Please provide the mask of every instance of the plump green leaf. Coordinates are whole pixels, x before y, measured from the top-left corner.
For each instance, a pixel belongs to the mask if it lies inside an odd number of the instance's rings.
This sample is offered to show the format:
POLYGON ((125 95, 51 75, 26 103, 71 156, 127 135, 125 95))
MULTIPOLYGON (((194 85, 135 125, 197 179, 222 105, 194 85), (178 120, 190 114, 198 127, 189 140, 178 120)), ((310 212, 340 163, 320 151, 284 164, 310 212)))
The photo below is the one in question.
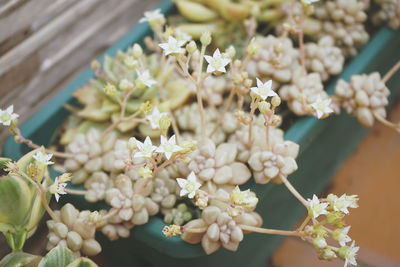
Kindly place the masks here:
POLYGON ((0 267, 36 267, 41 259, 41 257, 39 256, 34 255, 22 252, 15 252, 7 255, 0 261, 0 267))
POLYGON ((98 265, 91 260, 87 258, 82 257, 78 259, 77 259, 73 262, 68 265, 67 267, 97 267, 98 265))
POLYGON ((47 255, 41 260, 38 266, 39 267, 65 267, 67 266, 75 260, 75 256, 73 252, 64 246, 60 245, 58 245, 58 246, 49 251, 47 255))
POLYGON ((9 224, 15 226, 22 226, 24 223, 27 215, 31 206, 32 193, 30 188, 23 178, 12 175, 0 177, 0 224, 9 224))

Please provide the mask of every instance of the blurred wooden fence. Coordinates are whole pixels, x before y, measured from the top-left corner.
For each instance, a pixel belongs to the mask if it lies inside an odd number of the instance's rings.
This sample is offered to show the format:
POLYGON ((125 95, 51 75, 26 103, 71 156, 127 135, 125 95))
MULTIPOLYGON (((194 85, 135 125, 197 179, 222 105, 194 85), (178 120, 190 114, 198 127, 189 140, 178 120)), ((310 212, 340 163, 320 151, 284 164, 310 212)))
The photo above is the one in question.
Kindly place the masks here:
MULTIPOLYGON (((0 108, 4 109, 14 103, 14 109, 20 116, 20 122, 23 122, 50 98, 77 73, 90 63, 90 61, 121 37, 142 17, 144 11, 154 8, 160 0, 154 0, 0 0, 0 108)), ((0 147, 7 135, 4 127, 0 127, 0 147)))

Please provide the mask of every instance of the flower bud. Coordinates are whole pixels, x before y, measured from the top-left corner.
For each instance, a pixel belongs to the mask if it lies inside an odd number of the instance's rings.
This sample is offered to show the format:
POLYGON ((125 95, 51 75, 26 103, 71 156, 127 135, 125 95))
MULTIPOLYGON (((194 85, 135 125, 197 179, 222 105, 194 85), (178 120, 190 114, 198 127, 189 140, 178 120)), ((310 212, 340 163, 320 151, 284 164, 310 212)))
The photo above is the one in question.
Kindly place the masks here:
POLYGON ((329 247, 322 250, 322 251, 319 256, 319 257, 321 260, 325 260, 330 261, 336 258, 337 257, 335 252, 330 248, 329 247))
POLYGON ((344 214, 341 212, 335 212, 333 211, 327 214, 326 213, 326 218, 329 224, 336 227, 342 227, 344 226, 344 222, 343 220, 344 214))
POLYGON ((279 96, 275 95, 277 96, 272 97, 271 102, 271 104, 275 107, 279 106, 281 104, 281 100, 279 96))
POLYGON ((270 110, 271 104, 265 101, 262 101, 258 103, 258 108, 262 114, 267 114, 270 110))
POLYGON ((95 71, 99 70, 101 66, 99 61, 97 60, 93 60, 90 65, 90 66, 93 71, 95 71))
POLYGON ((193 54, 197 49, 197 45, 196 44, 193 40, 191 41, 186 45, 186 49, 189 54, 193 54))
POLYGON ((243 84, 246 88, 250 88, 251 87, 253 83, 251 79, 245 79, 244 83, 243 84))
POLYGON ((153 108, 153 106, 150 101, 146 101, 142 103, 141 102, 140 108, 140 112, 141 110, 144 114, 148 114, 153 108))
POLYGON ((211 39, 211 35, 209 31, 207 31, 203 33, 200 38, 200 42, 201 42, 203 46, 207 46, 211 43, 212 37, 211 39))
POLYGON ((101 214, 97 211, 93 211, 95 212, 91 212, 88 218, 90 222, 95 223, 101 222, 102 218, 101 214))
POLYGON ((163 131, 167 131, 169 128, 171 124, 171 121, 169 117, 167 116, 162 116, 159 121, 160 129, 163 131))
POLYGON ((229 49, 226 49, 225 53, 227 54, 230 59, 231 57, 231 59, 235 57, 236 53, 236 51, 233 45, 231 45, 227 48, 229 49))
POLYGON ((134 87, 133 83, 126 79, 122 79, 119 84, 119 88, 124 91, 133 90, 134 88, 134 87))
POLYGON ((135 60, 135 58, 131 56, 126 56, 124 60, 124 63, 128 69, 134 69, 136 68, 138 64, 137 60, 135 60))
POLYGON ((137 149, 137 141, 135 137, 131 137, 131 139, 130 137, 127 144, 127 148, 132 151, 136 149, 137 149))
POLYGON ((257 54, 260 48, 260 44, 254 39, 256 38, 253 38, 247 48, 247 52, 249 56, 253 56, 253 55, 257 54))
POLYGON ((133 50, 132 53, 135 58, 137 58, 141 57, 143 53, 143 49, 142 48, 139 44, 135 43, 132 50, 133 50))
POLYGON ((327 247, 327 243, 325 239, 326 238, 321 237, 317 237, 313 239, 313 245, 318 249, 322 249, 326 247, 327 247))
POLYGON ((141 167, 140 169, 139 167, 138 174, 138 175, 144 178, 148 178, 152 177, 152 170, 150 168, 146 167, 141 167))
POLYGON ((116 94, 116 90, 115 86, 109 83, 108 82, 104 89, 105 94, 109 96, 114 96, 116 94))
POLYGON ((168 226, 165 226, 163 229, 163 233, 166 237, 170 237, 182 234, 181 229, 181 227, 177 225, 172 225, 168 226))

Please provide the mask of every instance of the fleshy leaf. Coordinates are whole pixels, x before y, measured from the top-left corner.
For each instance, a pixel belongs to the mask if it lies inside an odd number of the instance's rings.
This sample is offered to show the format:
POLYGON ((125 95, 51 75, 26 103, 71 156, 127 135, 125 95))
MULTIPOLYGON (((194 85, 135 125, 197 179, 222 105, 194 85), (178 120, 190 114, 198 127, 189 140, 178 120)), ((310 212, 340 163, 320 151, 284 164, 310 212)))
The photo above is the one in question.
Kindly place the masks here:
POLYGON ((58 246, 49 251, 45 257, 41 260, 38 266, 39 267, 63 267, 67 266, 75 260, 75 256, 73 252, 64 246, 60 245, 58 245, 58 246))
POLYGON ((41 257, 39 256, 34 255, 22 252, 14 252, 5 256, 0 262, 0 267, 36 267, 41 259, 41 257))
POLYGON ((27 183, 21 177, 8 175, 0 178, 0 224, 5 224, 11 225, 15 227, 23 225, 30 208, 31 204, 32 194, 31 190, 27 183))
POLYGON ((97 267, 98 265, 91 260, 87 258, 82 257, 77 259, 74 262, 70 263, 67 267, 97 267))

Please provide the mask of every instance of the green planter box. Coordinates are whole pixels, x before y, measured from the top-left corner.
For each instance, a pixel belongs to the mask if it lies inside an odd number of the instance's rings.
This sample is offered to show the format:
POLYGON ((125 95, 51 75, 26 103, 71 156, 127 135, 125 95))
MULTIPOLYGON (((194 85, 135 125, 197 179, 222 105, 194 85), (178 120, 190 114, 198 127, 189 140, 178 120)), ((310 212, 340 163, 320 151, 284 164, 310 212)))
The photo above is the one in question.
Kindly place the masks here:
MULTIPOLYGON (((247 234, 236 253, 221 249, 212 255, 206 256, 200 245, 189 245, 177 237, 166 239, 161 232, 165 224, 160 217, 152 217, 147 225, 135 227, 131 232, 131 237, 111 242, 99 233, 98 237, 103 247, 103 254, 110 262, 110 266, 218 266, 222 264, 228 266, 263 266, 267 260, 282 240, 280 236, 270 236, 258 234, 247 234)), ((311 197, 313 193, 321 192, 343 160, 352 152, 367 131, 359 125, 355 118, 344 114, 323 120, 307 117, 298 119, 286 133, 285 138, 300 144, 300 153, 297 159, 299 169, 288 178, 304 197, 311 197)), ((69 114, 62 106, 65 102, 73 103, 72 92, 86 84, 93 75, 91 69, 86 69, 26 122, 21 126, 22 134, 40 144, 48 145, 54 134, 69 114)), ((287 190, 284 185, 256 185, 251 181, 246 185, 254 190, 260 198, 257 210, 264 219, 264 227, 280 229, 291 229, 305 212, 304 208, 287 190)), ((348 81, 351 74, 379 71, 383 74, 400 59, 400 32, 382 28, 373 37, 356 58, 347 64, 340 77, 348 81)), ((134 28, 104 53, 110 55, 115 55, 118 49, 124 50, 137 41, 141 43, 144 37, 151 33, 147 24, 140 24, 134 28)), ((9 137, 4 147, 4 156, 17 159, 30 150, 24 145, 18 145, 9 137)), ((99 205, 85 203, 82 197, 68 196, 61 198, 72 202, 79 208, 99 209, 99 205)), ((392 99, 400 90, 400 75, 395 75, 387 85, 392 89, 392 99)), ((159 6, 166 15, 176 11, 170 1, 165 1, 159 6)), ((328 93, 333 94, 335 80, 328 88, 328 93)), ((52 176, 56 175, 55 171, 51 170, 52 176)), ((102 61, 103 56, 98 60, 102 61)))

